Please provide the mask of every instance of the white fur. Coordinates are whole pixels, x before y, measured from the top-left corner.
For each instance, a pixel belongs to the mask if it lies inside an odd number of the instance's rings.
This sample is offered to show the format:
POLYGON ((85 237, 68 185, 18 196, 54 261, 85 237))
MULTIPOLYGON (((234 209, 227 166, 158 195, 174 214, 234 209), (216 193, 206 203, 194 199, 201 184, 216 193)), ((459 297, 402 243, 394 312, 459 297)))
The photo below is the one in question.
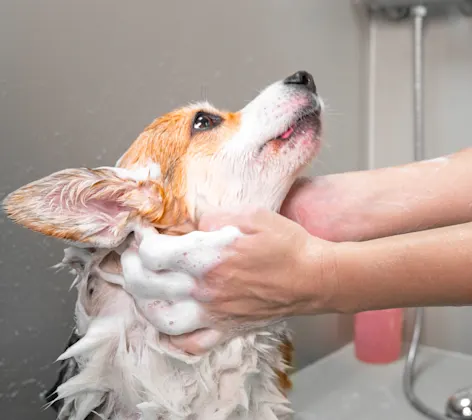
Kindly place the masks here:
MULTIPOLYGON (((113 169, 117 176, 123 177, 125 179, 130 179, 134 180, 138 182, 143 181, 150 179, 155 180, 159 180, 161 176, 161 172, 160 165, 150 162, 148 166, 134 169, 129 169, 117 167, 113 169)), ((109 167, 102 167, 105 169, 112 169, 109 167)), ((117 165, 120 164, 118 160, 117 165)), ((102 169, 101 167, 97 169, 102 169)))

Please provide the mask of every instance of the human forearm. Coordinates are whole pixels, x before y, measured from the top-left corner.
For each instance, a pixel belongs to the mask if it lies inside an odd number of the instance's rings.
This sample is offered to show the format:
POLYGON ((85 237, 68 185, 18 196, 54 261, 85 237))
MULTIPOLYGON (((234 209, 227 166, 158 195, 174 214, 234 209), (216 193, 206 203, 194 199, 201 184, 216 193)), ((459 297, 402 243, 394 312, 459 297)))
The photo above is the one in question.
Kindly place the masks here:
POLYGON ((466 224, 401 235, 358 243, 343 243, 335 246, 335 262, 331 271, 336 275, 326 280, 336 283, 336 290, 329 295, 330 299, 324 303, 327 311, 346 312, 350 313, 358 311, 400 307, 472 305, 472 222, 466 224))
POLYGON ((282 209, 282 214, 296 221, 306 228, 311 234, 335 241, 354 241, 365 240, 472 221, 472 149, 468 149, 447 157, 400 166, 369 171, 364 171, 318 177, 312 181, 306 181, 292 190, 282 209))

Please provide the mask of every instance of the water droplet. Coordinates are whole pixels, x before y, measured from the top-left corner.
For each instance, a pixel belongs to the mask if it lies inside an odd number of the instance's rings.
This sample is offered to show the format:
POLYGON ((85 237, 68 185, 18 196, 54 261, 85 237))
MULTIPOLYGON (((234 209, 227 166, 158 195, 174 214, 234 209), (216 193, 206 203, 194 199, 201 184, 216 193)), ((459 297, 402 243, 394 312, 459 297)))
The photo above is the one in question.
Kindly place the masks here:
POLYGON ((19 336, 20 334, 21 333, 17 330, 15 330, 14 333, 15 336, 19 336))
POLYGON ((36 383, 36 379, 35 378, 31 378, 29 379, 28 379, 22 382, 21 383, 22 386, 26 386, 31 384, 35 384, 36 383))
POLYGON ((30 271, 31 270, 31 266, 27 265, 25 268, 26 271, 30 271))

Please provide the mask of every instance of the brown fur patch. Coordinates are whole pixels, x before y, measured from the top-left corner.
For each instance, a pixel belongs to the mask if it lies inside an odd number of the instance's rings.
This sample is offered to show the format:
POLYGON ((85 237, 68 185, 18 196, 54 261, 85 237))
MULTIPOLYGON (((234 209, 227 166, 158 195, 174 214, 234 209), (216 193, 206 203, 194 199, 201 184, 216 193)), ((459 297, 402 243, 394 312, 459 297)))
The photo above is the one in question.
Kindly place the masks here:
MULTIPOLYGON (((293 367, 293 356, 294 348, 292 343, 289 339, 285 339, 279 347, 279 349, 282 355, 283 360, 287 367, 287 370, 293 367)), ((292 383, 287 373, 282 371, 276 370, 279 382, 280 389, 285 393, 292 388, 292 383)))
POLYGON ((163 193, 163 208, 162 217, 150 220, 154 225, 167 234, 180 234, 189 232, 192 228, 192 221, 185 204, 186 182, 185 164, 188 158, 199 154, 208 155, 215 154, 224 142, 230 138, 237 130, 240 124, 240 114, 220 112, 212 109, 206 111, 222 115, 223 121, 221 125, 210 131, 197 133, 191 136, 193 122, 195 115, 200 109, 193 107, 187 107, 167 114, 153 121, 139 136, 123 156, 119 164, 120 167, 131 169, 141 166, 145 166, 152 162, 160 165, 163 193))

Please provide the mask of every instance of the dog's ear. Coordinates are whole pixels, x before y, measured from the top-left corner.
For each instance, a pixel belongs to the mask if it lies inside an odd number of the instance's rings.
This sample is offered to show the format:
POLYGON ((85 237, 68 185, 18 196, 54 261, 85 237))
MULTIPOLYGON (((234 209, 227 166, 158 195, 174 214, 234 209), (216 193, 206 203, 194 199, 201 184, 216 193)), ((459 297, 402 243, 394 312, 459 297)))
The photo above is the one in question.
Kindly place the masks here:
POLYGON ((126 171, 115 168, 82 169, 63 170, 24 186, 7 196, 3 203, 7 215, 17 223, 40 233, 92 247, 114 247, 123 241, 132 229, 132 219, 141 216, 153 221, 159 220, 163 212, 163 190, 155 179, 135 179, 126 177, 126 171))

